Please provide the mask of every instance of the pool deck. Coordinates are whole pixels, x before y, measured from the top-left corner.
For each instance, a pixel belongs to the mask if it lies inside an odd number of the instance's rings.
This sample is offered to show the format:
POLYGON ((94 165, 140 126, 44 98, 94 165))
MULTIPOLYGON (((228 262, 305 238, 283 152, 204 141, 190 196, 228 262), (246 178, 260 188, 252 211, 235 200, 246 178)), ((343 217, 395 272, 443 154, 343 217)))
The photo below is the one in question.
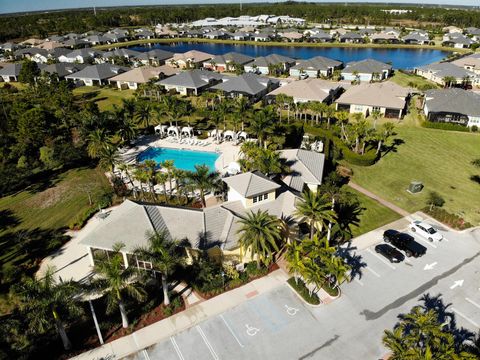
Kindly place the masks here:
POLYGON ((149 137, 144 137, 137 141, 136 145, 124 151, 120 152, 120 160, 125 163, 130 164, 135 164, 137 161, 137 156, 148 148, 150 147, 179 149, 208 152, 215 152, 220 153, 220 157, 216 160, 215 165, 216 170, 223 174, 226 170, 231 162, 237 161, 239 157, 240 145, 236 145, 232 142, 225 141, 219 144, 215 143, 213 137, 202 141, 208 145, 203 146, 184 143, 173 142, 167 138, 159 139, 158 136, 147 136, 149 137))

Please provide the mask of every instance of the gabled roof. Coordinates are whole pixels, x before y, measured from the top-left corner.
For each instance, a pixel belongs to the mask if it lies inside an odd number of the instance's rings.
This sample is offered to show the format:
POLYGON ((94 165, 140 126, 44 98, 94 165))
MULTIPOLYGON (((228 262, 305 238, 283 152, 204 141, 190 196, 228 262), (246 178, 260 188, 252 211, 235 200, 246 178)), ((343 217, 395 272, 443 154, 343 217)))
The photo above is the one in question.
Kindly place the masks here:
POLYGON ((93 57, 98 57, 103 55, 103 52, 90 48, 83 48, 81 49, 73 50, 66 55, 67 58, 75 58, 78 56, 80 56, 84 58, 93 57))
POLYGON ((312 151, 301 149, 288 149, 280 151, 280 157, 285 159, 292 170, 292 174, 287 176, 282 180, 290 187, 300 192, 304 189, 304 184, 322 185, 322 181, 325 157, 324 154, 312 151))
POLYGON ((480 95, 473 92, 457 88, 451 88, 449 89, 439 89, 427 90, 425 93, 427 107, 429 112, 434 112, 457 113, 476 117, 480 117, 480 95))
POLYGON ((342 65, 342 62, 324 57, 320 56, 317 56, 310 59, 304 60, 299 60, 296 65, 291 68, 293 69, 316 70, 318 71, 325 70, 332 68, 338 67, 342 65))
POLYGON ((294 59, 289 57, 277 54, 271 54, 266 56, 258 57, 251 63, 249 63, 249 66, 257 65, 255 66, 259 67, 268 67, 268 65, 272 65, 290 63, 294 63, 295 61, 294 59))
POLYGON ((343 87, 343 84, 338 83, 315 78, 308 78, 304 80, 294 81, 286 85, 280 87, 267 94, 270 96, 275 96, 279 94, 284 94, 293 98, 298 101, 318 101, 322 102, 329 97, 332 92, 336 92, 338 89, 343 87))
POLYGON ((60 78, 68 75, 73 74, 85 68, 87 66, 84 64, 62 63, 53 63, 55 64, 45 65, 41 67, 41 72, 46 72, 50 74, 57 74, 60 78))
POLYGON ((139 67, 110 78, 109 81, 119 81, 141 83, 145 83, 149 82, 152 78, 158 78, 159 75, 163 73, 164 75, 169 76, 176 74, 177 70, 169 66, 161 66, 159 67, 139 67))
POLYGON ((261 173, 256 171, 253 172, 249 172, 225 178, 223 180, 228 186, 237 192, 242 196, 248 198, 261 194, 267 193, 276 190, 281 186, 261 173))
POLYGON ((353 73, 355 70, 359 73, 381 73, 386 70, 391 70, 392 66, 388 64, 372 59, 367 59, 359 61, 352 62, 348 62, 344 70, 342 70, 342 73, 353 73))
POLYGON ((349 32, 341 36, 340 39, 362 39, 362 36, 360 34, 353 32, 349 32))
POLYGON ((254 58, 250 56, 235 52, 230 52, 225 54, 216 56, 212 59, 213 63, 214 61, 217 65, 220 64, 234 63, 243 65, 254 60, 254 58))
POLYGON ((129 68, 110 64, 108 63, 103 63, 101 64, 91 65, 86 67, 82 70, 74 74, 66 76, 66 79, 86 79, 101 80, 110 78, 121 73, 129 70, 129 68))
POLYGON ((32 47, 28 48, 23 48, 15 51, 14 54, 15 56, 26 55, 26 54, 30 55, 34 55, 38 54, 47 57, 48 55, 48 51, 45 49, 43 49, 35 47, 32 47))
POLYGON ((104 52, 102 56, 102 57, 106 59, 111 58, 116 56, 120 57, 137 58, 138 58, 143 54, 140 52, 128 49, 120 48, 119 49, 115 49, 111 51, 104 52))
POLYGON ((239 76, 224 78, 222 83, 216 85, 212 87, 212 89, 219 90, 229 93, 231 92, 242 93, 254 96, 267 89, 269 84, 275 80, 249 73, 245 73, 239 76))
POLYGON ((96 43, 106 43, 109 39, 102 35, 90 35, 83 39, 85 42, 96 43))
POLYGON ((195 62, 203 62, 213 58, 215 56, 210 54, 203 52, 195 50, 191 50, 184 53, 175 53, 173 56, 172 60, 177 61, 182 60, 186 62, 187 60, 191 60, 195 62))
POLYGON ((16 63, 12 64, 8 64, 0 70, 0 76, 18 76, 20 72, 22 65, 22 63, 16 63))
POLYGON ((200 88, 204 86, 209 84, 213 80, 221 80, 226 77, 218 73, 204 70, 194 69, 196 70, 186 71, 166 79, 157 82, 157 84, 162 85, 176 86, 180 86, 188 88, 200 88))
POLYGON ((397 109, 403 109, 406 104, 406 98, 410 92, 410 90, 400 86, 390 81, 377 83, 368 83, 352 86, 345 91, 336 102, 343 104, 350 104, 376 106, 397 109))
POLYGON ((475 77, 476 74, 461 67, 456 65, 448 62, 441 63, 431 64, 417 68, 418 69, 425 72, 429 72, 435 74, 436 77, 443 78, 448 76, 453 77, 456 79, 460 79, 466 77, 475 77))
POLYGON ((155 59, 153 60, 163 61, 172 58, 174 55, 174 53, 166 50, 158 49, 155 49, 151 50, 146 53, 149 59, 155 59))

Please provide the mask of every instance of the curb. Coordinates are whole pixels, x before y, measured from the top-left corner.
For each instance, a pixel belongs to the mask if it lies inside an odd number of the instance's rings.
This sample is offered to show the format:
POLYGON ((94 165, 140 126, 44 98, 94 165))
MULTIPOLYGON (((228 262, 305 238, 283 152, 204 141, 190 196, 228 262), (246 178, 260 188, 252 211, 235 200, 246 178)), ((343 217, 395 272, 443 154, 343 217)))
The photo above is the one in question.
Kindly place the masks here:
POLYGON ((320 298, 319 296, 320 304, 316 305, 308 303, 303 297, 299 294, 298 293, 287 281, 286 284, 299 299, 305 304, 310 307, 316 308, 321 307, 324 303, 320 298))

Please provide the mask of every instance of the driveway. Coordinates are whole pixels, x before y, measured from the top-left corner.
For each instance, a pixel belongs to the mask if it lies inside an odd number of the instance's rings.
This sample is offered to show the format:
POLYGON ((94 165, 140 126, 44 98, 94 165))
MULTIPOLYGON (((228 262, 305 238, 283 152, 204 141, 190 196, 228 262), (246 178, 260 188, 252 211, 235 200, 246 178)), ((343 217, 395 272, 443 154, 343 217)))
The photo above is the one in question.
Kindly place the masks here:
MULTIPOLYGON (((439 294, 445 305, 451 304, 447 309, 455 315, 457 325, 472 331, 478 331, 480 320, 480 294, 478 282, 478 274, 480 267, 480 231, 459 234, 443 229, 445 240, 439 243, 431 243, 412 233, 416 240, 427 248, 427 254, 420 258, 410 258, 399 264, 392 264, 375 252, 373 243, 380 241, 378 232, 372 232, 371 245, 360 250, 346 246, 343 253, 353 263, 359 265, 354 280, 342 286, 343 293, 340 298, 329 304, 314 308, 304 304, 286 284, 224 312, 133 355, 128 359, 207 360, 232 359, 380 359, 388 353, 381 343, 383 331, 392 328, 397 321, 398 314, 407 312, 415 305, 420 304, 419 299, 425 295, 432 299, 439 294)), ((398 230, 409 231, 406 222, 399 222, 398 230)))

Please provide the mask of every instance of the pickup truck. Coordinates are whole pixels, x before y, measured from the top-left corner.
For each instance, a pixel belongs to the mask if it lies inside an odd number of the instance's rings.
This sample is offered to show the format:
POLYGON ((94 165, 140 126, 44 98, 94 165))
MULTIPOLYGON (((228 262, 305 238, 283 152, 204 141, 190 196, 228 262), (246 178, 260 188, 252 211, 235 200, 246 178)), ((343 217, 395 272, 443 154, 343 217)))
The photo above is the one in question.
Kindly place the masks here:
POLYGON ((385 231, 383 235, 384 242, 390 243, 397 248, 404 251, 407 257, 412 257, 410 256, 419 257, 425 255, 426 251, 425 247, 415 241, 413 237, 408 234, 404 233, 391 229, 385 231))

